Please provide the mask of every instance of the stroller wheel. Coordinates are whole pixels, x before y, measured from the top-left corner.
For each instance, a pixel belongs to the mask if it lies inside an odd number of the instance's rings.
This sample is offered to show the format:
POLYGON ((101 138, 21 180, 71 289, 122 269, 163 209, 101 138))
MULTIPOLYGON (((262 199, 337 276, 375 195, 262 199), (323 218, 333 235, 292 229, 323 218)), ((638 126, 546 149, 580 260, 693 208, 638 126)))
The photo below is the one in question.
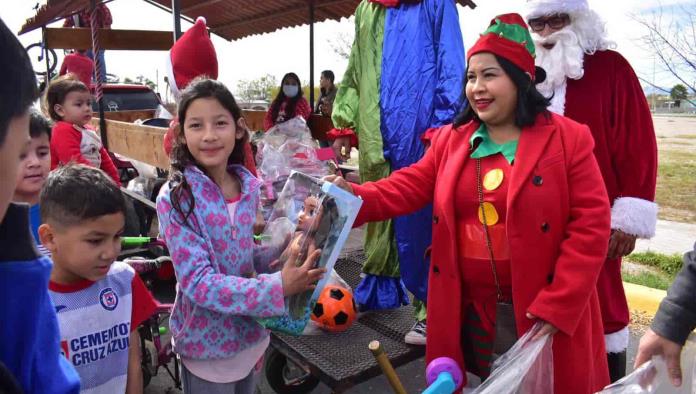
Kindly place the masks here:
POLYGON ((304 370, 290 361, 281 353, 274 349, 268 353, 265 368, 266 377, 271 388, 278 394, 302 394, 311 392, 319 383, 319 379, 304 370))
POLYGON ((143 375, 143 386, 144 388, 148 386, 153 376, 152 369, 152 365, 153 359, 152 354, 147 345, 144 349, 141 356, 141 367, 143 375))

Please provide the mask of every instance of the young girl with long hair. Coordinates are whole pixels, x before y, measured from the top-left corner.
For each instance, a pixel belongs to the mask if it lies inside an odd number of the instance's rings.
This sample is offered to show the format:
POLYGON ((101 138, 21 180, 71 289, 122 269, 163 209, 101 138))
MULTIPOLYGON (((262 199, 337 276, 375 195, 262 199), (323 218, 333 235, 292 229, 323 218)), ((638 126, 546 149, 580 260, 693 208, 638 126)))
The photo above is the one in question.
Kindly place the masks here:
POLYGON ((309 255, 303 265, 296 266, 297 254, 293 255, 280 271, 273 274, 261 274, 271 262, 254 266, 253 227, 259 201, 259 182, 243 165, 243 146, 248 138, 243 118, 232 94, 219 82, 209 79, 200 79, 192 82, 182 93, 178 111, 179 127, 176 134, 171 155, 171 176, 160 192, 157 203, 160 232, 168 245, 178 281, 175 305, 170 321, 175 351, 181 356, 184 393, 253 393, 256 383, 255 367, 260 361, 269 343, 269 333, 254 319, 282 315, 285 310, 284 298, 313 288, 325 270, 312 268, 321 251, 309 255))

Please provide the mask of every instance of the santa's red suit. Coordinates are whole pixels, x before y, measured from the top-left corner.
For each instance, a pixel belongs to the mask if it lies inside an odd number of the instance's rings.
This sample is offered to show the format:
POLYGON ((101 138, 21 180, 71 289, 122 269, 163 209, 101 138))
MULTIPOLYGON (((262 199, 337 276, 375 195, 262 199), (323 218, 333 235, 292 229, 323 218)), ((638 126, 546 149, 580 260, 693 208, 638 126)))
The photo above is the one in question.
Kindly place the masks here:
MULTIPOLYGON (((625 58, 615 51, 605 50, 584 57, 584 75, 578 80, 567 79, 565 85, 555 89, 557 96, 551 109, 558 113, 589 126, 595 141, 594 153, 601 171, 612 207, 611 220, 612 228, 643 238, 651 238, 655 231, 657 207, 654 201, 656 184, 657 156, 656 139, 651 114, 644 94, 635 73, 625 58)), ((621 259, 607 259, 598 281, 598 290, 606 338, 607 352, 618 353, 626 349, 628 342, 629 311, 621 279, 621 259)))

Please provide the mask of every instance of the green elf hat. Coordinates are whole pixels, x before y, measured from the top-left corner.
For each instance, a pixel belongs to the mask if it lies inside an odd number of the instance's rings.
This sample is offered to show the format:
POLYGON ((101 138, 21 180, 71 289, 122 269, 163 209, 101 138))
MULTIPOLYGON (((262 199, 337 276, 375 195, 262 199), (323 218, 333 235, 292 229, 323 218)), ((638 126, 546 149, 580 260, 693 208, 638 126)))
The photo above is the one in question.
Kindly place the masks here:
POLYGON ((534 81, 536 77, 534 58, 535 58, 535 50, 534 43, 529 32, 528 27, 523 18, 519 14, 513 13, 498 16, 492 20, 488 29, 483 33, 472 48, 468 51, 467 64, 473 55, 484 52, 495 54, 508 60, 524 71, 530 74, 534 81))

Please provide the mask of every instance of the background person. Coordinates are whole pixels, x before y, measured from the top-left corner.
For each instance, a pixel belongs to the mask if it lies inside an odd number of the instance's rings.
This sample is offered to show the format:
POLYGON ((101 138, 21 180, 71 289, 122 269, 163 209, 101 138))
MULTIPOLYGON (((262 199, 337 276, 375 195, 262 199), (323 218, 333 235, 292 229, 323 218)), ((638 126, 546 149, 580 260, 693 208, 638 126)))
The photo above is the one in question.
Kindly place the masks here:
POLYGON ((280 89, 271 104, 264 120, 264 129, 267 130, 279 123, 282 123, 298 116, 302 117, 307 122, 312 112, 310 105, 304 97, 301 85, 299 78, 296 74, 291 72, 284 75, 281 81, 280 89))

